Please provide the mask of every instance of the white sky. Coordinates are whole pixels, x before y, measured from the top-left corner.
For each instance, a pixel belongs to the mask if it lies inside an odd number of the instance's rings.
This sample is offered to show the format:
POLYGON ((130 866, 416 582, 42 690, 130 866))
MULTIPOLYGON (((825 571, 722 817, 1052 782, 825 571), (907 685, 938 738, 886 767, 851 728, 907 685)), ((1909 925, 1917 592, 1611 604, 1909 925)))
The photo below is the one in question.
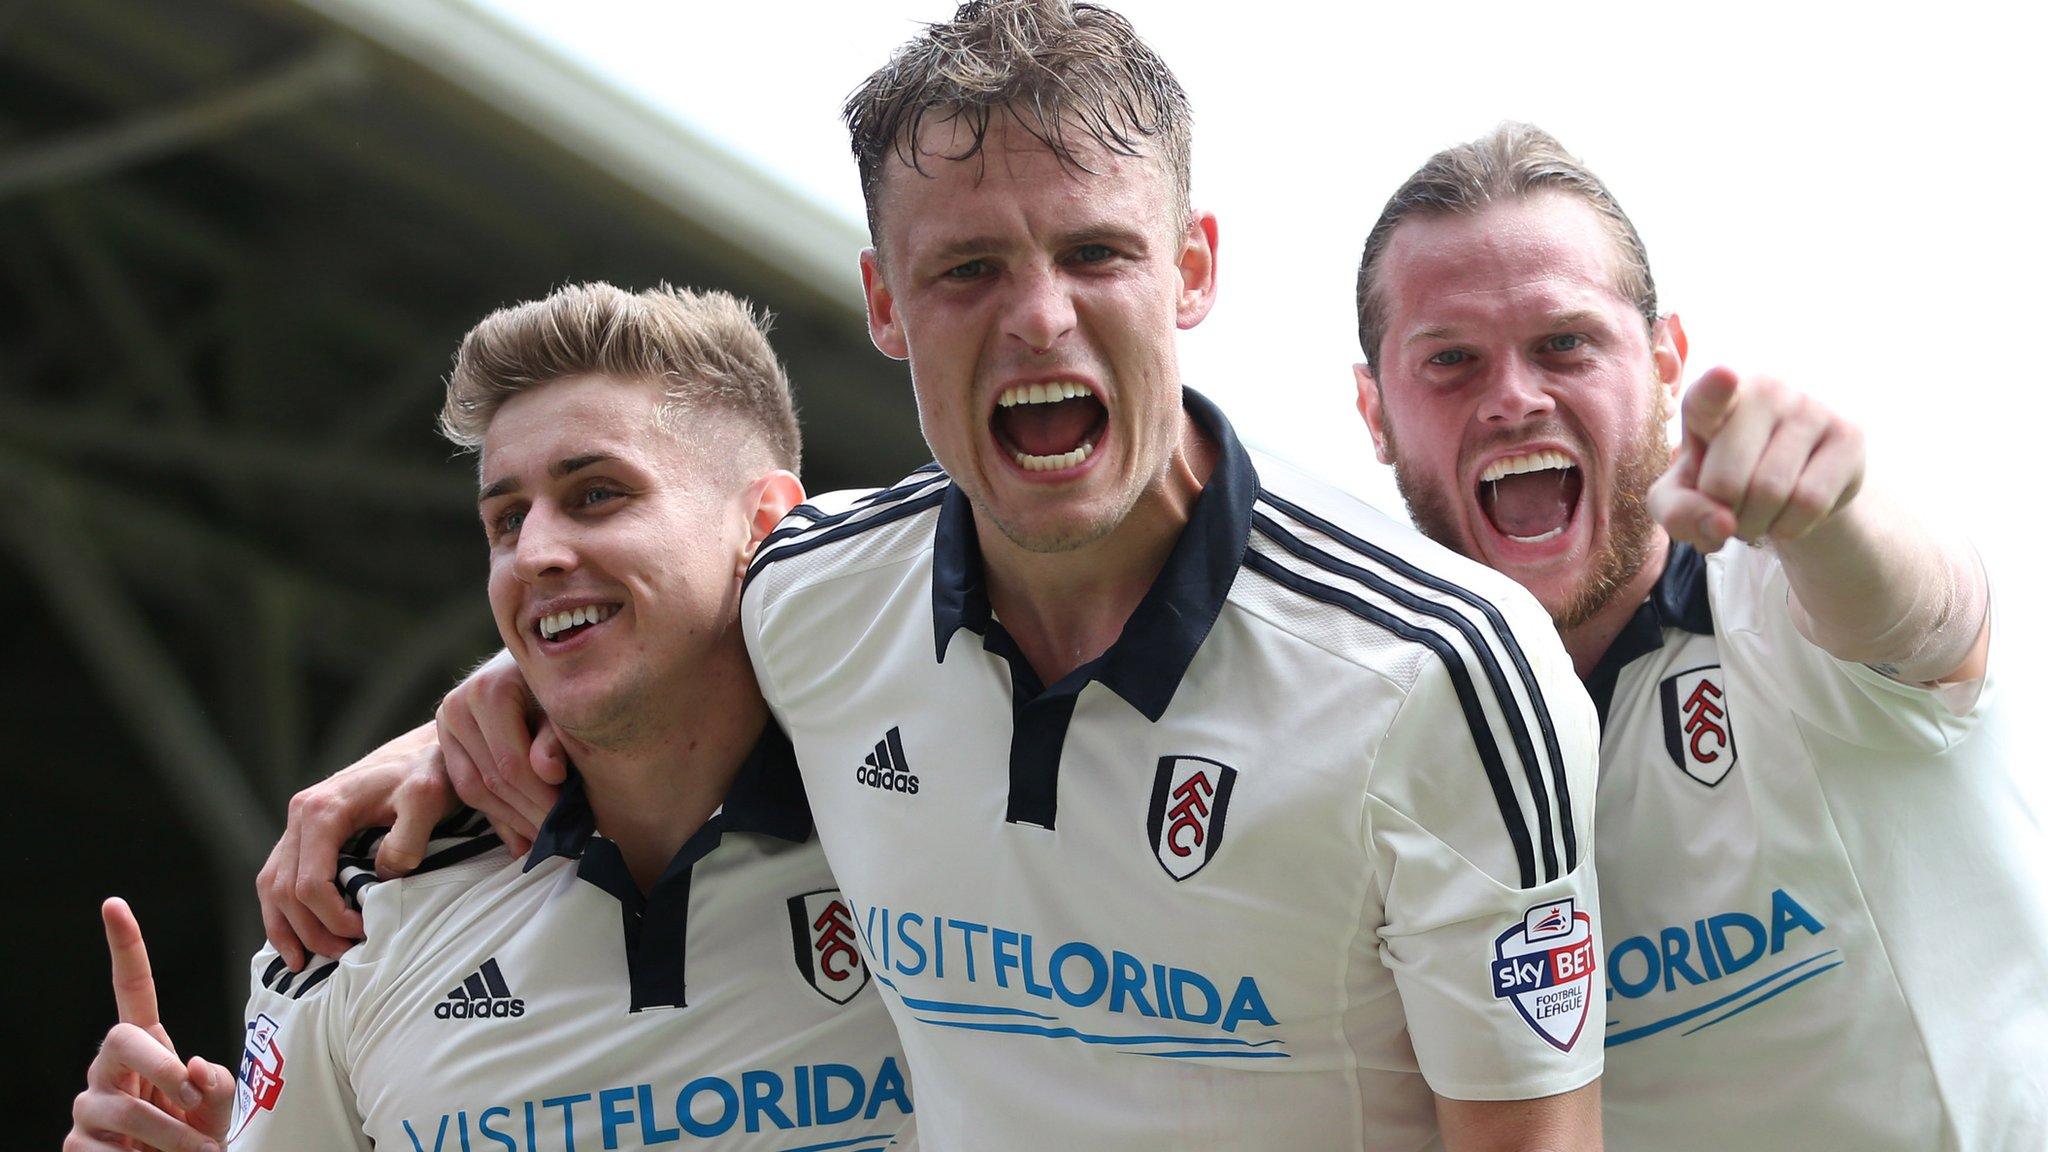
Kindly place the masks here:
MULTIPOLYGON (((1688 377, 1717 363, 1778 375, 1863 423, 1872 447, 1871 479, 1972 533, 1992 560, 2020 650, 2048 635, 2029 597, 2036 537, 2028 461, 2040 449, 2036 400, 2048 385, 2036 349, 2048 335, 2048 211, 2043 189, 2044 31, 2037 4, 1968 2, 1913 6, 1779 3, 1205 3, 1123 0, 1117 6, 1174 68, 1195 107, 1195 201, 1221 217, 1221 281, 1216 311, 1182 341, 1185 379, 1220 400, 1244 435, 1395 510, 1400 506, 1355 414, 1349 365, 1358 358, 1351 294, 1358 248, 1389 192, 1432 152, 1514 117, 1543 125, 1602 174, 1646 237, 1664 308, 1682 313, 1693 344, 1688 377)), ((950 16, 952 0, 803 0, 763 5, 671 0, 477 0, 499 9, 855 221, 862 208, 838 108, 843 97, 923 22, 950 16)), ((847 253, 845 291, 858 299, 853 253, 847 253)))

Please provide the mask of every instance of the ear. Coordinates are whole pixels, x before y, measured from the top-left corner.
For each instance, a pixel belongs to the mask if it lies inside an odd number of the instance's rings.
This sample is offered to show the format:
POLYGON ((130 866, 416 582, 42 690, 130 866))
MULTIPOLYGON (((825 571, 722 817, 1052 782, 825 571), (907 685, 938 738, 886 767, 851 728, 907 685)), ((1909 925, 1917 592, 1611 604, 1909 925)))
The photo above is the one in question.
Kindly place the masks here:
POLYGON ((1377 382, 1369 365, 1361 363, 1353 367, 1357 393, 1357 407, 1368 429, 1374 444, 1376 458, 1383 464, 1392 464, 1392 458, 1385 432, 1383 401, 1377 382))
POLYGON ((1218 231, 1215 214, 1207 212, 1194 213, 1182 238, 1177 264, 1181 280, 1181 290, 1177 304, 1177 326, 1183 330, 1192 328, 1204 319, 1215 303, 1218 231))
POLYGON ((903 332, 899 315, 894 307, 893 295, 885 282, 879 255, 875 248, 867 248, 860 254, 859 263, 867 311, 867 322, 871 340, 882 353, 896 360, 905 360, 908 356, 907 340, 903 332))
POLYGON ((1658 381, 1673 400, 1677 396, 1688 351, 1688 342, 1681 319, 1677 313, 1670 313, 1659 318, 1652 328, 1652 353, 1658 381))
POLYGON ((753 481, 741 498, 740 506, 748 517, 749 539, 739 558, 736 574, 742 578, 761 544, 791 510, 803 502, 805 495, 801 483, 795 475, 787 470, 776 469, 753 481))

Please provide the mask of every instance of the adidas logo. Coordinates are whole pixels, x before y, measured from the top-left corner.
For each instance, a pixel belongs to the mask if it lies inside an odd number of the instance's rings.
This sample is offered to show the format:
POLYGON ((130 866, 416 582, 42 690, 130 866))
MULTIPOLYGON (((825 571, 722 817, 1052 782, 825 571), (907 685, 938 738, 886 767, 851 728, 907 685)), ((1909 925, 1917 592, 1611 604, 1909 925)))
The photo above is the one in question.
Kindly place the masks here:
POLYGON ((512 995, 494 956, 487 960, 460 985, 450 991, 434 1010, 435 1017, 442 1019, 464 1019, 513 1018, 524 1016, 525 1001, 512 995))
POLYGON ((857 778, 860 783, 879 789, 915 795, 919 789, 919 778, 910 772, 901 741, 899 728, 892 726, 857 770, 857 778))

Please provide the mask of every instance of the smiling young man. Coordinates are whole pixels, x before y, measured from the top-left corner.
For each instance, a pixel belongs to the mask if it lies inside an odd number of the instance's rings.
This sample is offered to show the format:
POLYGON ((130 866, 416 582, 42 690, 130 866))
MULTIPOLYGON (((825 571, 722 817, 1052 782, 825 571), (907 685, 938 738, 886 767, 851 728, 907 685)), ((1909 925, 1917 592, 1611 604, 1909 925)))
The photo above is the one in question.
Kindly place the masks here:
POLYGON ((1991 724, 1986 580, 1968 548, 1942 542, 1864 487, 1863 447, 1854 426, 1774 381, 1715 369, 1691 385, 1681 406, 1684 439, 1674 455, 1663 430, 1683 372, 1687 339, 1676 315, 1660 315, 1642 241, 1600 181, 1540 130, 1513 124, 1435 156, 1394 195, 1367 242, 1360 273, 1359 407, 1419 526, 1430 536, 1518 580, 1548 608, 1603 717, 1597 853, 1606 939, 1606 1134, 1615 1147, 1671 1149, 2030 1149, 2048 1146, 2048 901, 2043 901, 2042 846, 2009 771, 2018 753, 1991 724))
MULTIPOLYGON (((180 1150, 225 1138, 247 1148, 572 1149, 581 1146, 879 1150, 907 1135, 911 1104, 894 1031, 855 948, 853 923, 815 841, 790 749, 761 700, 737 625, 741 577, 758 541, 799 501, 797 428, 786 379, 751 309, 724 293, 642 292, 590 283, 490 315, 462 342, 441 423, 455 444, 481 451, 479 509, 489 547, 488 595, 501 637, 576 767, 523 859, 507 857, 489 833, 445 845, 410 877, 377 884, 360 859, 342 875, 367 931, 361 946, 297 971, 270 949, 257 955, 237 1102, 185 1113, 139 1100, 145 1082, 175 1101, 188 1082, 217 1095, 231 1077, 183 1066, 142 1018, 115 1028, 76 1107, 70 1152, 110 1147, 120 1135, 180 1150)), ((118 988, 135 983, 141 939, 124 913, 108 910, 118 988)))
MULTIPOLYGON (((939 465, 883 491, 830 497, 800 508, 765 541, 749 575, 741 616, 760 689, 795 744, 814 810, 918 1082, 920 1138, 939 1149, 1422 1149, 1578 1149, 1598 1146, 1599 972, 1589 823, 1596 734, 1592 710, 1538 605, 1510 581, 1454 556, 1348 498, 1244 449, 1217 408, 1181 387, 1175 333, 1204 319, 1215 295, 1216 221, 1188 206, 1189 111, 1168 69, 1114 12, 1042 0, 974 2, 903 47, 846 107, 876 246, 860 261, 874 343, 909 363, 920 418, 939 465)), ((487 734, 460 759, 501 771, 525 732, 493 673, 450 697, 448 737, 487 734)))

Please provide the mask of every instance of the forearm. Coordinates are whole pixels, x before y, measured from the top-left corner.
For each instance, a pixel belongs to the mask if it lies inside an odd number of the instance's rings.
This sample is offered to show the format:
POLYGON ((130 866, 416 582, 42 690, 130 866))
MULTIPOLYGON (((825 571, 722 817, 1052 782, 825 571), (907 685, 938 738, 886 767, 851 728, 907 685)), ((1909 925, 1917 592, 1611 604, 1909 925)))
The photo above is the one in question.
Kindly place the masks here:
POLYGON ((1576 1090, 1540 1099, 1512 1101, 1461 1101, 1439 1096, 1436 1100, 1439 1124, 1446 1152, 1599 1152, 1602 1146, 1599 1084, 1597 1080, 1576 1090))
POLYGON ((1989 589, 1976 553, 1962 540, 1945 540, 1882 495, 1865 490, 1806 536, 1777 543, 1792 591, 1791 613, 1801 635, 1839 659, 1867 664, 1898 680, 1919 683, 1973 679, 1984 674, 1989 589))

